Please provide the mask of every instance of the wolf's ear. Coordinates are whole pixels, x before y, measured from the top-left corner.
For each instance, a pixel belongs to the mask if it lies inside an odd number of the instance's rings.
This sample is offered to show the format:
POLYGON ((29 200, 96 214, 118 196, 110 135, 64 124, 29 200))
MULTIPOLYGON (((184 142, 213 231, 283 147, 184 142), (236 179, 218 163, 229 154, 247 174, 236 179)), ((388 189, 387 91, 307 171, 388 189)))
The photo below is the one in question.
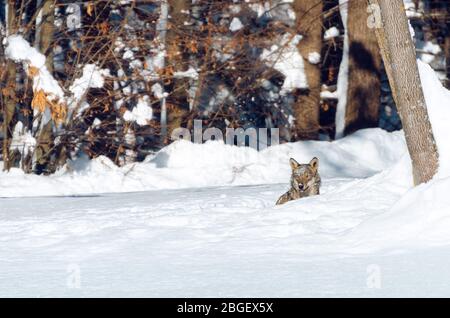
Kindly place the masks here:
POLYGON ((300 165, 295 159, 291 158, 290 158, 289 162, 292 169, 293 170, 297 169, 300 165))
POLYGON ((312 170, 317 171, 318 169, 319 163, 319 159, 316 157, 315 157, 310 161, 309 165, 314 169, 312 170))

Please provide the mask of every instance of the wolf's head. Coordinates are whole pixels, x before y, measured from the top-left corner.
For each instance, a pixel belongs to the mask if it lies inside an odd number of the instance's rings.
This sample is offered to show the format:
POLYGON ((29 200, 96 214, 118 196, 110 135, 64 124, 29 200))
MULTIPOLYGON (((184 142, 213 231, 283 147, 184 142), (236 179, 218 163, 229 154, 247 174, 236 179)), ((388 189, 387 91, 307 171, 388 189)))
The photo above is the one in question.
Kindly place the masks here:
POLYGON ((314 185, 318 172, 318 168, 319 162, 318 158, 314 157, 308 164, 299 164, 295 159, 291 158, 290 161, 290 165, 292 169, 291 185, 295 190, 300 192, 304 192, 314 185))

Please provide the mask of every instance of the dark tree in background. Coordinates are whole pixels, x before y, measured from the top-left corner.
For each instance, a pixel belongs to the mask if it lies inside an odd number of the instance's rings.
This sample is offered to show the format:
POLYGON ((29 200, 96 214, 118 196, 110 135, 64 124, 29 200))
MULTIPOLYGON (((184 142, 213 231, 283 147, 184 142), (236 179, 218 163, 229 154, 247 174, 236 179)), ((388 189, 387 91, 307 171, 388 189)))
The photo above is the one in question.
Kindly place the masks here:
MULTIPOLYGON (((191 7, 191 1, 187 0, 169 0, 170 11, 169 26, 167 34, 168 64, 170 72, 186 72, 189 68, 189 42, 191 39, 191 35, 189 31, 189 14, 191 7)), ((169 137, 174 129, 183 125, 183 121, 186 117, 189 111, 189 78, 183 77, 179 78, 174 78, 169 84, 168 90, 172 92, 168 100, 168 135, 169 137)))
POLYGON ((319 130, 321 79, 321 61, 314 61, 314 54, 321 54, 322 50, 323 34, 323 25, 322 21, 323 11, 323 2, 320 0, 296 0, 294 3, 294 8, 296 15, 297 33, 303 36, 302 40, 298 43, 298 49, 304 60, 306 77, 308 84, 308 89, 299 93, 296 101, 293 106, 293 110, 295 119, 294 139, 318 139, 319 130))
POLYGON ((349 134, 354 132, 359 129, 378 126, 379 119, 380 97, 380 92, 381 58, 374 29, 368 27, 368 12, 367 1, 363 0, 357 1, 349 1, 348 8, 349 66, 348 81, 347 104, 345 118, 345 134, 349 134))
MULTIPOLYGON (((2 75, 0 84, 1 86, 3 122, 2 124, 3 130, 3 135, 2 156, 4 164, 4 170, 8 170, 12 167, 14 159, 10 150, 16 106, 17 99, 16 98, 16 66, 14 62, 10 60, 7 61, 3 60, 3 64, 5 70, 2 75)), ((16 10, 15 1, 9 0, 6 5, 8 14, 5 17, 5 23, 8 33, 13 34, 17 31, 16 10)))
MULTIPOLYGON (((53 73, 54 68, 53 65, 53 38, 55 26, 54 23, 54 15, 56 0, 42 0, 42 6, 40 14, 41 16, 41 23, 37 26, 36 33, 36 38, 39 39, 38 46, 40 52, 43 52, 46 57, 46 65, 48 70, 53 73)), ((50 158, 53 145, 53 136, 52 138, 54 122, 51 120, 47 123, 42 123, 42 128, 37 138, 38 144, 36 151, 36 166, 35 168, 38 173, 45 172, 52 170, 49 166, 51 158, 50 158)))

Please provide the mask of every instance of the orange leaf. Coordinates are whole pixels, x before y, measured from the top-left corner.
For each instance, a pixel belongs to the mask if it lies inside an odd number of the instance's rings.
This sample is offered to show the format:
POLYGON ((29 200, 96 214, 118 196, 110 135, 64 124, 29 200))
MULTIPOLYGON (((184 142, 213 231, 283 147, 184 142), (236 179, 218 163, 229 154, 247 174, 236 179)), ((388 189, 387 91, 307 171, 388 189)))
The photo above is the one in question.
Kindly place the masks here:
POLYGON ((39 112, 44 112, 46 107, 47 101, 46 95, 44 91, 41 89, 36 92, 34 92, 34 95, 31 104, 32 108, 35 109, 39 110, 39 112))
POLYGON ((28 76, 33 78, 34 77, 38 74, 39 70, 39 69, 35 67, 30 65, 28 68, 28 76))
POLYGON ((87 12, 88 16, 92 16, 94 8, 94 4, 91 2, 87 4, 87 12))

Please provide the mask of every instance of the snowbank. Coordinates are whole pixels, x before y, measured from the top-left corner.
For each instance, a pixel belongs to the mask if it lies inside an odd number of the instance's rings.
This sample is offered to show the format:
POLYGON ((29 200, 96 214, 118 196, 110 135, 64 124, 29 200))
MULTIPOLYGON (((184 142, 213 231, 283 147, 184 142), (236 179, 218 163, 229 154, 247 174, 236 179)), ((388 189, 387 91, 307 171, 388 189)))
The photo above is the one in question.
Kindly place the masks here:
POLYGON ((366 129, 336 142, 318 141, 307 141, 273 146, 259 152, 251 148, 239 147, 227 145, 220 141, 210 141, 204 144, 195 144, 181 139, 166 147, 153 156, 147 158, 146 162, 117 167, 108 158, 102 157, 89 161, 85 157, 70 163, 55 175, 47 176, 26 175, 20 169, 13 169, 8 173, 0 172, 0 197, 38 196, 91 194, 113 192, 125 192, 196 187, 284 183, 288 182, 290 173, 288 161, 291 156, 302 162, 309 162, 312 157, 316 156, 320 158, 320 172, 325 181, 330 178, 367 178, 395 164, 407 151, 402 132, 388 133, 380 129, 366 129))
POLYGON ((429 115, 432 126, 433 132, 439 152, 439 167, 438 178, 445 177, 450 177, 450 143, 449 139, 450 131, 449 127, 450 119, 450 91, 444 88, 441 83, 436 74, 430 66, 419 60, 418 61, 419 70, 429 115))
MULTIPOLYGON (((437 76, 430 66, 418 60, 418 65, 429 115, 439 154, 439 171, 432 181, 410 189, 386 212, 370 219, 354 229, 342 242, 345 246, 353 245, 353 251, 364 252, 392 247, 426 247, 432 245, 446 245, 450 243, 450 142, 448 138, 449 134, 450 110, 450 92, 442 86, 437 76)), ((390 169, 387 187, 391 187, 391 181, 399 178, 401 174, 410 173, 410 169, 400 165, 396 165, 396 169, 390 169)))

